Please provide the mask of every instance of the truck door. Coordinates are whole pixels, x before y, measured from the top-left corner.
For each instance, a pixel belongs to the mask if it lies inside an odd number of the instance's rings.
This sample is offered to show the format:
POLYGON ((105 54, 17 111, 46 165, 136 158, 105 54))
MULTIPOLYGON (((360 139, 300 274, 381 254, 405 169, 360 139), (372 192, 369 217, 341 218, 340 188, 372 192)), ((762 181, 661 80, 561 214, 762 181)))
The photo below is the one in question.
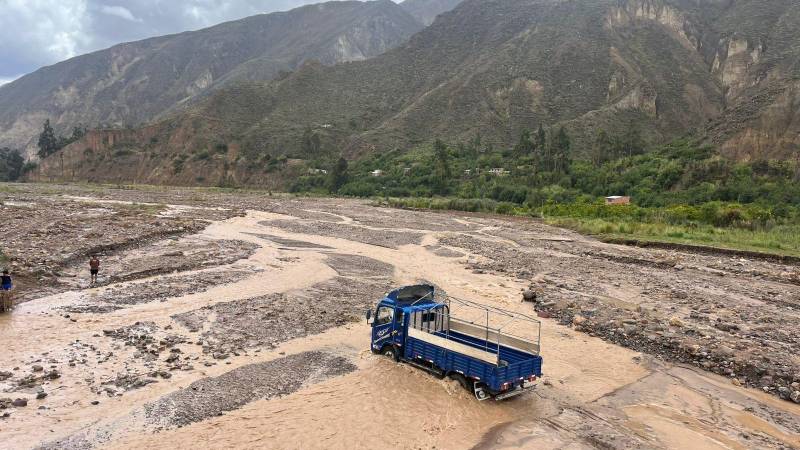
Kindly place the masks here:
POLYGON ((373 322, 372 335, 373 348, 379 351, 384 344, 392 342, 393 335, 394 315, 394 308, 389 306, 379 306, 375 318, 373 322))

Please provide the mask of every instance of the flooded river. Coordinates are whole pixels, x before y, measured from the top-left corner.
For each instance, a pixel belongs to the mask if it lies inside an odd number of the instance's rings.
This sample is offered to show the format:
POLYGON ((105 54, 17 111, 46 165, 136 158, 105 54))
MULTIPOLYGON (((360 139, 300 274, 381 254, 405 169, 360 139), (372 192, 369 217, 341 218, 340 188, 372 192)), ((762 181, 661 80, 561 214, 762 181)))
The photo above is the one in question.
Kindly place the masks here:
MULTIPOLYGON (((286 340, 244 330, 243 342, 270 338, 269 344, 228 347, 218 327, 244 319, 241 312, 228 314, 220 305, 262 299, 248 311, 269 311, 270 299, 291 302, 309 292, 328 292, 329 286, 373 285, 375 289, 427 280, 446 289, 450 295, 533 315, 531 306, 520 301, 523 280, 467 270, 465 260, 476 257, 458 248, 441 249, 440 230, 409 230, 373 223, 360 225, 362 233, 413 232, 421 235, 419 242, 378 245, 343 234, 312 231, 317 223, 302 217, 251 210, 244 216, 214 222, 197 237, 207 241, 237 240, 258 246, 251 256, 222 267, 211 267, 52 295, 24 303, 9 315, 0 316, 0 335, 6 350, 0 357, 0 370, 15 370, 15 379, 36 365, 59 370, 57 378, 23 389, 9 381, 0 382, 8 397, 30 399, 27 407, 14 409, 10 417, 0 421, 0 447, 119 448, 439 448, 695 448, 699 449, 800 448, 800 407, 760 392, 735 386, 725 379, 693 368, 675 366, 608 343, 545 319, 541 325, 545 381, 534 393, 505 402, 479 402, 448 380, 440 380, 408 366, 369 353, 369 327, 363 322, 318 324, 332 318, 309 315, 286 340), (339 374, 295 380, 263 379, 258 382, 289 387, 260 399, 245 398, 234 408, 178 427, 152 416, 152 406, 178 392, 190 392, 205 380, 213 380, 238 369, 280 362, 289 356, 320 352, 351 364, 339 374), (249 275, 196 292, 97 314, 63 314, 63 308, 104 296, 109 290, 163 283, 171 277, 204 276, 226 270, 246 271, 249 275), (138 322, 160 331, 158 339, 180 336, 177 344, 168 343, 157 358, 142 357, 142 349, 108 337, 138 322), (157 373, 166 355, 176 354, 187 363, 141 388, 103 393, 100 388, 121 375, 157 373), (276 225, 284 221, 309 222, 312 229, 301 232, 276 225), (335 255, 349 257, 353 267, 337 267, 335 255), (363 268, 352 261, 375 261, 363 268), (388 273, 376 272, 378 265, 389 267, 388 273), (34 399, 42 389, 48 397, 34 399), (194 328, 187 317, 201 322, 194 328)), ((360 226, 345 210, 335 214, 306 207, 303 214, 330 215, 335 226, 360 226)), ((481 234, 487 230, 463 218, 464 232, 481 234)), ((488 242, 504 239, 484 233, 488 242)), ((367 305, 378 297, 363 300, 367 305)))

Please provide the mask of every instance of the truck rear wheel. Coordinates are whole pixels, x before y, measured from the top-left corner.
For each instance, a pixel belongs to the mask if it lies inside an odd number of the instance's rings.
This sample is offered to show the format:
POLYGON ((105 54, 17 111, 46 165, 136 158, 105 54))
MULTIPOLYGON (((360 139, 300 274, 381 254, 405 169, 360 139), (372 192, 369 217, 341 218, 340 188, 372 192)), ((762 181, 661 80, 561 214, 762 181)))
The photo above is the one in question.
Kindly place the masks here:
POLYGON ((451 373, 448 377, 456 381, 465 389, 469 391, 472 391, 472 383, 468 380, 467 380, 465 376, 459 373, 451 373))

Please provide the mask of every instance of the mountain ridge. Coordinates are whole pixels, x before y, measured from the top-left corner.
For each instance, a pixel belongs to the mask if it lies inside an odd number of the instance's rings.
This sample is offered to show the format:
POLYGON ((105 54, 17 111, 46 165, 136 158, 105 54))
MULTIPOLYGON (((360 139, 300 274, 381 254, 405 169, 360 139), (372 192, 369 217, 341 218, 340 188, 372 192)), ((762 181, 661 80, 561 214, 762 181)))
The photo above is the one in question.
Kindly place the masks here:
MULTIPOLYGON (((298 173, 290 170, 265 176, 261 170, 267 162, 283 156, 289 168, 302 166, 302 161, 342 152, 351 159, 373 152, 409 149, 438 138, 455 143, 480 138, 485 145, 509 148, 524 130, 566 126, 578 152, 587 151, 599 129, 615 135, 635 128, 650 142, 659 143, 689 134, 712 141, 725 156, 742 160, 766 158, 785 159, 797 158, 800 130, 798 71, 800 56, 800 36, 792 32, 800 22, 798 0, 716 0, 708 3, 689 0, 609 0, 564 2, 551 0, 466 0, 405 43, 375 58, 328 67, 310 63, 270 82, 241 84, 214 95, 188 112, 165 120, 155 127, 159 144, 153 145, 133 139, 127 145, 135 152, 150 152, 162 159, 143 162, 148 182, 161 182, 172 161, 221 143, 237 150, 217 163, 199 162, 178 178, 181 184, 193 184, 192 173, 229 168, 239 184, 270 184, 298 173)), ((75 145, 75 162, 80 165, 80 144, 75 145)), ((218 177, 202 175, 207 182, 218 177)), ((78 171, 88 179, 88 170, 78 171)))
POLYGON ((33 150, 32 140, 46 118, 64 133, 78 125, 99 126, 103 125, 128 126, 147 122, 194 101, 196 97, 234 82, 270 79, 284 71, 294 70, 305 61, 314 59, 326 64, 365 59, 381 53, 402 43, 423 27, 410 14, 390 0, 368 2, 348 1, 309 5, 285 12, 259 15, 220 24, 201 30, 180 33, 121 44, 40 69, 0 88, 0 145, 33 150))

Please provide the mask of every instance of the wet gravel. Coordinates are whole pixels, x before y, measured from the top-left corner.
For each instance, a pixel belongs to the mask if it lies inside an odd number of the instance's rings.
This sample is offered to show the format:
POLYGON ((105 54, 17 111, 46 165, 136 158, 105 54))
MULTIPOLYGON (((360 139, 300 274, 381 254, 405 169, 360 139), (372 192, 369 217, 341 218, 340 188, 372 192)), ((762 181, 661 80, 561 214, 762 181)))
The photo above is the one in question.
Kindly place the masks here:
POLYGON ((314 221, 282 220, 263 221, 262 226, 279 228, 294 233, 305 233, 344 239, 361 243, 388 248, 395 249, 401 246, 413 244, 421 244, 423 233, 385 230, 377 229, 378 230, 368 229, 361 226, 314 221))
POLYGON ((364 311, 391 288, 390 276, 393 268, 389 265, 365 257, 350 255, 330 255, 329 262, 341 275, 306 289, 274 294, 243 300, 220 303, 193 311, 173 316, 174 320, 192 332, 201 332, 204 353, 211 354, 219 360, 231 354, 258 347, 274 347, 285 341, 318 333, 362 319, 364 311))
POLYGON ((586 240, 546 240, 535 234, 522 231, 496 230, 495 235, 514 240, 517 246, 473 236, 447 236, 440 241, 444 244, 462 248, 485 259, 469 258, 466 265, 476 273, 494 273, 530 281, 530 291, 537 293, 536 311, 542 317, 551 317, 588 334, 671 361, 688 363, 729 378, 733 384, 751 386, 784 399, 800 403, 800 364, 795 357, 800 351, 800 288, 792 282, 777 282, 791 267, 732 256, 708 256, 669 251, 608 246, 586 240))
POLYGON ((126 307, 154 302, 163 302, 169 299, 202 292, 218 286, 236 282, 251 276, 254 272, 249 270, 229 269, 222 269, 196 273, 191 275, 163 277, 145 282, 139 282, 117 287, 111 287, 103 291, 98 295, 93 295, 87 298, 93 303, 84 305, 72 305, 60 308, 63 311, 73 313, 86 313, 103 314, 113 312, 126 307))
POLYGON ((275 398, 293 393, 308 383, 317 382, 354 371, 357 367, 345 358, 322 352, 315 351, 292 355, 271 361, 243 366, 226 373, 218 377, 202 379, 155 402, 145 405, 145 412, 147 419, 151 424, 166 428, 185 426, 238 409, 247 404, 257 400, 275 398))

